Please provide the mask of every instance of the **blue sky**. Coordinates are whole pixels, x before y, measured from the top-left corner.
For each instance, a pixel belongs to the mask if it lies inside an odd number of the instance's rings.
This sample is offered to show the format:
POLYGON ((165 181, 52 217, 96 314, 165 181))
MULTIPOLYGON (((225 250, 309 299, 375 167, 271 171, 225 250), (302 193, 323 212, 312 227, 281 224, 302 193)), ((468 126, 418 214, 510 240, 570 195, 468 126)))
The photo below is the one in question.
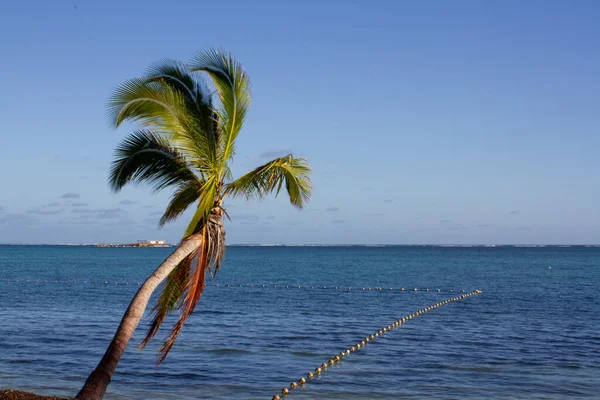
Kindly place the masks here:
POLYGON ((125 79, 141 75, 150 63, 164 57, 188 60, 200 49, 219 46, 236 54, 253 81, 253 106, 239 141, 233 172, 239 174, 273 156, 291 151, 312 161, 314 196, 306 210, 298 212, 282 197, 261 202, 231 201, 227 209, 233 220, 227 223, 228 243, 420 243, 443 244, 492 243, 600 243, 600 111, 600 23, 600 3, 593 1, 421 1, 272 1, 188 2, 59 0, 4 3, 0 14, 1 155, 0 243, 65 243, 124 242, 155 238, 178 242, 187 217, 160 230, 156 226, 169 193, 154 195, 144 187, 132 187, 115 196, 106 185, 107 170, 115 146, 131 129, 111 130, 105 116, 105 102, 115 86, 125 79))

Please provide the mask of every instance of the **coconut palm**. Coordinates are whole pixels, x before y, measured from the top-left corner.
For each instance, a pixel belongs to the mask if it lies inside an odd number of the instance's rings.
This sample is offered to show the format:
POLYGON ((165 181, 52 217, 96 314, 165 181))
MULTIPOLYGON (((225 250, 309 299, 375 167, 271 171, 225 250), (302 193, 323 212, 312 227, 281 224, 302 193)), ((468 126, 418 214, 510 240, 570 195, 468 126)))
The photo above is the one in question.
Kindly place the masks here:
POLYGON ((158 362, 165 359, 187 319, 192 313, 203 291, 207 272, 214 278, 222 263, 225 249, 224 210, 223 202, 227 197, 261 198, 270 193, 278 194, 284 187, 293 206, 301 209, 311 196, 310 167, 306 160, 289 155, 277 158, 233 180, 230 167, 236 148, 236 141, 251 103, 250 80, 240 63, 230 54, 215 50, 209 50, 201 53, 187 64, 171 60, 165 60, 153 65, 144 77, 127 81, 118 87, 109 101, 108 116, 116 128, 126 121, 139 123, 139 128, 118 145, 109 175, 110 186, 116 193, 128 184, 148 183, 155 191, 171 189, 173 193, 159 224, 163 225, 179 217, 186 209, 193 207, 195 211, 178 247, 141 286, 129 306, 105 354, 78 394, 77 399, 94 400, 102 398, 118 363, 145 310, 152 293, 164 281, 148 332, 140 347, 144 347, 157 332, 168 313, 178 310, 179 317, 159 351, 158 362))

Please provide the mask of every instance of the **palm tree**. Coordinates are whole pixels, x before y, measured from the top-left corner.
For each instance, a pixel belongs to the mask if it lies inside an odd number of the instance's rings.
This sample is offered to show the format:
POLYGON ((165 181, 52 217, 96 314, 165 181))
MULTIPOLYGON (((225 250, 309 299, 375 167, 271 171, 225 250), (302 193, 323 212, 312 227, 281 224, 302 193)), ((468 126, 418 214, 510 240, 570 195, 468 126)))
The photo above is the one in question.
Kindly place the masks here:
POLYGON ((240 63, 230 54, 215 49, 201 53, 187 64, 172 60, 164 60, 152 66, 144 77, 128 80, 118 87, 109 101, 108 112, 111 121, 117 128, 125 121, 140 123, 140 128, 127 137, 117 148, 109 175, 110 186, 116 193, 129 183, 147 183, 156 191, 173 189, 172 197, 160 221, 160 226, 175 219, 193 204, 195 211, 178 247, 140 287, 126 311, 112 341, 97 367, 90 375, 76 398, 84 400, 97 400, 102 398, 118 363, 145 310, 152 293, 166 279, 157 303, 153 310, 153 318, 148 333, 139 348, 144 347, 157 332, 167 315, 177 309, 179 317, 159 351, 159 364, 167 356, 186 320, 192 313, 203 291, 207 271, 213 278, 222 264, 225 248, 225 232, 222 220, 226 212, 222 204, 226 197, 261 198, 272 192, 278 194, 284 186, 292 205, 301 209, 311 196, 310 165, 306 160, 289 155, 275 159, 234 180, 229 166, 235 153, 235 143, 251 103, 250 80, 240 63), (210 88, 203 76, 207 76, 214 87, 210 88))

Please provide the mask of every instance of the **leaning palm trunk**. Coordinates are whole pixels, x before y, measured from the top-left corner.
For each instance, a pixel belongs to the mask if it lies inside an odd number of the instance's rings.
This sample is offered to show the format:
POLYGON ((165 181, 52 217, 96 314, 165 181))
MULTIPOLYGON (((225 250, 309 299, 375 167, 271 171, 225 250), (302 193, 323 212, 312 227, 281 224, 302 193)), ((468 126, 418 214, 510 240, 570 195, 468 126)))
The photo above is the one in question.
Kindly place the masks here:
POLYGON ((144 313, 151 295, 158 286, 182 260, 201 246, 202 239, 201 235, 193 235, 184 240, 178 247, 143 284, 137 292, 124 315, 112 341, 98 365, 88 378, 85 384, 75 398, 82 400, 101 400, 103 397, 114 372, 129 342, 144 313))

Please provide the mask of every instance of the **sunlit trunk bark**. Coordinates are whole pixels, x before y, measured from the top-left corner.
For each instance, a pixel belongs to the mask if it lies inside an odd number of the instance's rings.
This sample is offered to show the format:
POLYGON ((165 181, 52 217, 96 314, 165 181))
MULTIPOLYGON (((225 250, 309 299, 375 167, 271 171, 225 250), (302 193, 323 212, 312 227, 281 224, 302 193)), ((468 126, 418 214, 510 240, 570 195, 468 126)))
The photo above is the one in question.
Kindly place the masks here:
POLYGON ((126 311, 113 339, 97 367, 89 376, 76 398, 82 400, 102 400, 114 372, 129 342, 144 313, 151 295, 158 286, 180 262, 194 250, 201 245, 201 235, 192 235, 181 243, 178 247, 143 284, 137 292, 126 311))

